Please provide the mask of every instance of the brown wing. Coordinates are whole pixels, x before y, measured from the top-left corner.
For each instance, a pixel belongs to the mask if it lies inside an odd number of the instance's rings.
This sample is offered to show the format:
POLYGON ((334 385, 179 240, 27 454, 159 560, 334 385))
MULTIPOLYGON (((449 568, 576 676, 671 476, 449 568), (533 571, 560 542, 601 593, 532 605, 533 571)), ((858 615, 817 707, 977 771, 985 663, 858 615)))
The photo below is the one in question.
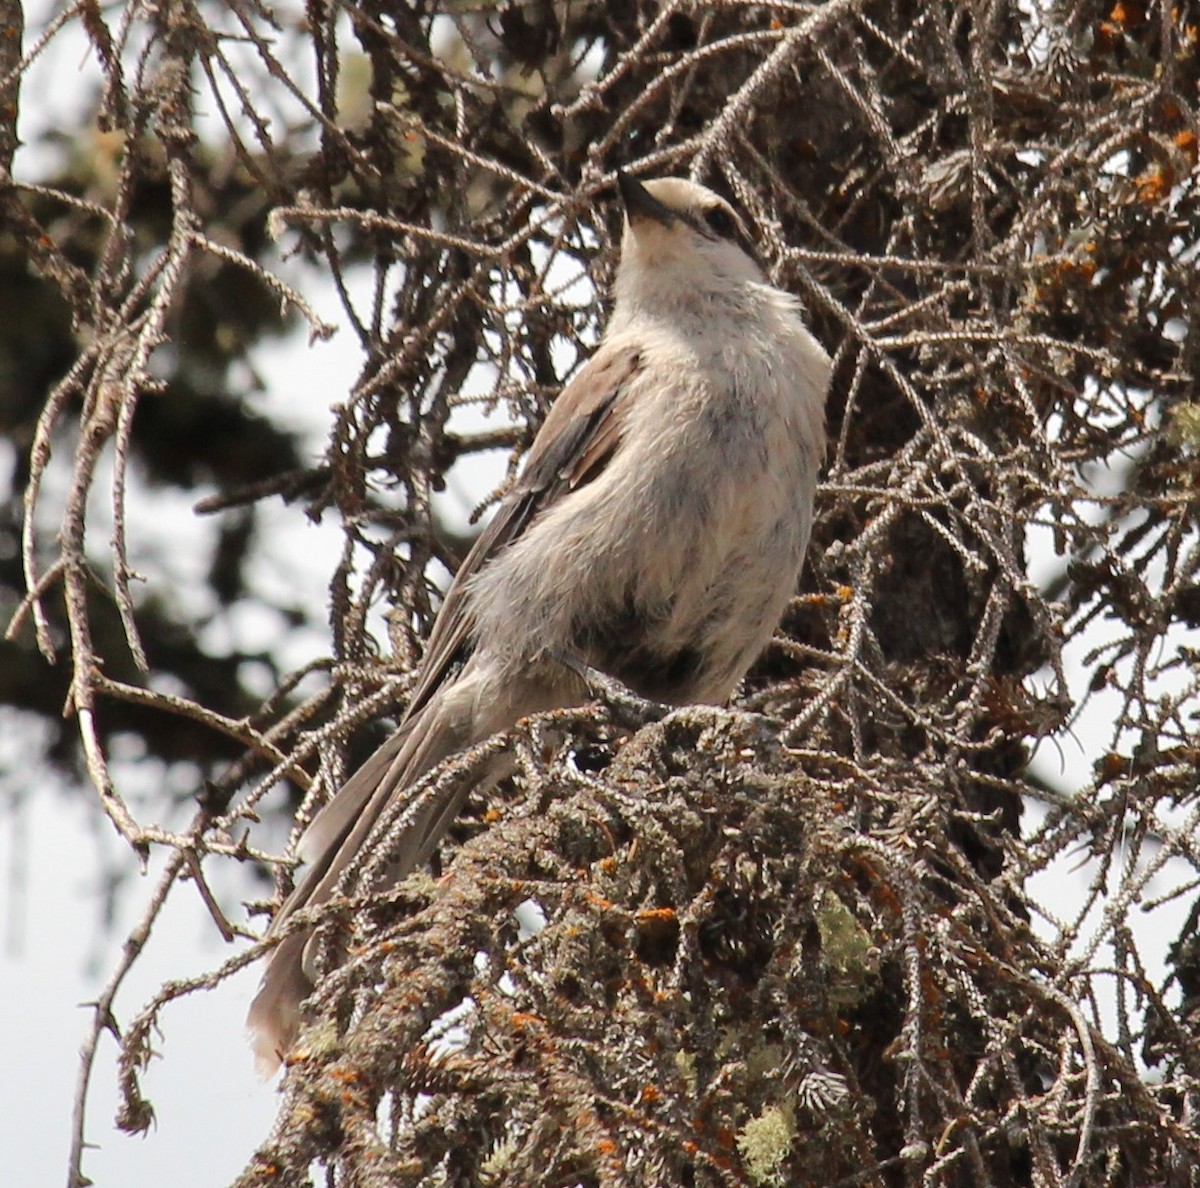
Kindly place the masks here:
POLYGON ((422 709, 452 669, 466 660, 471 646, 471 623, 465 596, 466 584, 494 555, 520 536, 541 511, 599 474, 620 441, 629 386, 642 367, 640 353, 631 348, 606 350, 602 346, 560 393, 534 441, 517 485, 506 497, 457 572, 435 622, 420 673, 405 716, 405 722, 422 709))
POLYGON ((364 764, 310 822, 297 849, 310 867, 276 918, 273 929, 310 898, 326 878, 332 858, 358 820, 402 749, 410 725, 449 674, 470 655, 472 625, 465 600, 465 584, 494 555, 519 536, 540 510, 597 474, 620 441, 625 396, 642 363, 636 351, 605 351, 602 347, 560 394, 536 438, 519 481, 476 542, 453 581, 435 623, 418 680, 399 729, 364 764))

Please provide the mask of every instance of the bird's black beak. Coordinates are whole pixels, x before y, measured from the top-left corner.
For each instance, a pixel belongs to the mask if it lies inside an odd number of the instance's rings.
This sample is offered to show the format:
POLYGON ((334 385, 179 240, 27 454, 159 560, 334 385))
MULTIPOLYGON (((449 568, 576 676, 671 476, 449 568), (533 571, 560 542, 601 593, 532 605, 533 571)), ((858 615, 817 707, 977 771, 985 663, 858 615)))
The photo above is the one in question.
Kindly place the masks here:
POLYGON ((652 196, 643 184, 623 170, 619 170, 617 176, 618 185, 627 217, 631 224, 643 219, 651 219, 665 226, 669 225, 675 221, 676 215, 667 207, 652 196))

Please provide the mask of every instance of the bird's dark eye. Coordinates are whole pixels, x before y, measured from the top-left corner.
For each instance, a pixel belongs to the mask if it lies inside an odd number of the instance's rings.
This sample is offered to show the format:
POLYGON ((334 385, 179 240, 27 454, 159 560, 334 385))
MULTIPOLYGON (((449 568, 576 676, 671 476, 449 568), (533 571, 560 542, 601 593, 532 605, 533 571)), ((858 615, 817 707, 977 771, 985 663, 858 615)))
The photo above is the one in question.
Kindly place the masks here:
POLYGON ((704 220, 708 227, 718 236, 724 238, 734 238, 737 233, 737 226, 734 218, 728 210, 721 206, 713 206, 704 213, 704 220))

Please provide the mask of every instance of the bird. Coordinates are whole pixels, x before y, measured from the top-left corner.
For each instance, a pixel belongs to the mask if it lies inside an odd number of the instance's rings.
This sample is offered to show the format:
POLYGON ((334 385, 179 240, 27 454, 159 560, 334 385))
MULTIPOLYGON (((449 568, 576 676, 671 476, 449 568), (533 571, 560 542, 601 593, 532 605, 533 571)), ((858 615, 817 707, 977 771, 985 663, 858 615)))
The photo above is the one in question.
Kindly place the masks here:
MULTIPOLYGON (((622 170, 616 179, 625 216, 610 317, 596 351, 559 393, 532 444, 518 478, 458 570, 438 611, 408 704, 396 730, 315 815, 295 849, 307 868, 267 930, 273 938, 297 910, 327 902, 384 815, 414 796, 414 788, 435 766, 535 713, 584 703, 590 695, 581 673, 596 669, 641 697, 672 705, 725 704, 768 642, 795 590, 810 537, 818 475, 825 451, 825 406, 832 368, 830 357, 806 326, 798 299, 767 281, 742 218, 724 198, 695 181, 674 176, 642 181, 622 170)), ((288 932, 272 951, 247 1020, 260 1074, 271 1076, 298 1036, 315 975, 311 928, 288 932)), ((432 794, 423 785, 390 857, 387 876, 396 883, 426 863, 472 790, 469 780, 432 794)))

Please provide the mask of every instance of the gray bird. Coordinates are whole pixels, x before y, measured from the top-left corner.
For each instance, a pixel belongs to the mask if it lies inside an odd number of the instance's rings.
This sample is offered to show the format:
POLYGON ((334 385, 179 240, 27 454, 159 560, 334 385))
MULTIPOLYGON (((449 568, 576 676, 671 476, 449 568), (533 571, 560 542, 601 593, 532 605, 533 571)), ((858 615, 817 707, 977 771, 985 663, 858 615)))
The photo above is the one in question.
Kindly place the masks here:
MULTIPOLYGON (((586 701, 588 688, 566 656, 610 675, 644 697, 674 704, 725 703, 765 645, 795 589, 809 537, 818 470, 824 455, 824 409, 831 360, 804 326, 796 299, 769 284, 747 248, 746 228, 728 203, 701 185, 676 177, 641 182, 620 175, 625 222, 611 319, 597 351, 560 393, 532 446, 520 478, 464 561, 436 618, 410 703, 397 730, 316 815, 296 849, 309 867, 270 925, 270 936, 297 910, 326 901, 386 809, 412 796, 413 786, 438 763, 537 712, 586 701)), ((273 1073, 298 1034, 301 1004, 313 988, 311 931, 290 935, 273 950, 248 1018, 260 1071, 273 1073)), ((427 861, 471 790, 457 785, 414 810, 387 869, 397 881, 427 861)))

